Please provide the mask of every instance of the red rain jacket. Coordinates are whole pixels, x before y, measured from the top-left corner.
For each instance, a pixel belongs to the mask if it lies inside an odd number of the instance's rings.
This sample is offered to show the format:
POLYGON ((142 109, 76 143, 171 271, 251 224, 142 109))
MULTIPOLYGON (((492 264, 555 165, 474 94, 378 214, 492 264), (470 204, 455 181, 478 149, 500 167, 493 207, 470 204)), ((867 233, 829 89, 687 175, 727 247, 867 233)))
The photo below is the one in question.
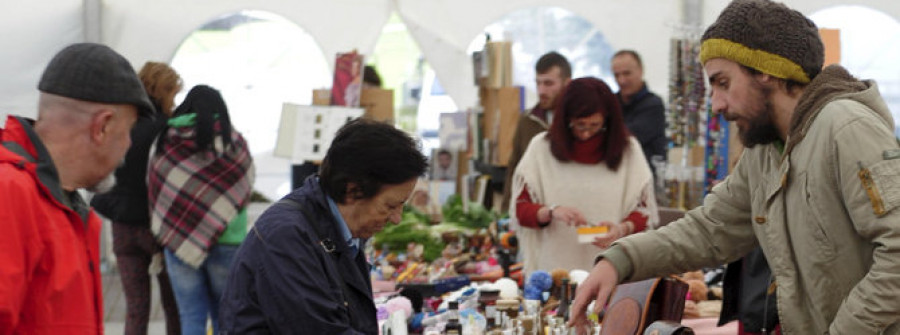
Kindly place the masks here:
POLYGON ((0 129, 0 335, 13 334, 103 334, 101 275, 99 271, 99 243, 100 219, 77 194, 68 194, 61 189, 55 168, 45 148, 36 135, 28 119, 9 117, 5 129, 0 129))

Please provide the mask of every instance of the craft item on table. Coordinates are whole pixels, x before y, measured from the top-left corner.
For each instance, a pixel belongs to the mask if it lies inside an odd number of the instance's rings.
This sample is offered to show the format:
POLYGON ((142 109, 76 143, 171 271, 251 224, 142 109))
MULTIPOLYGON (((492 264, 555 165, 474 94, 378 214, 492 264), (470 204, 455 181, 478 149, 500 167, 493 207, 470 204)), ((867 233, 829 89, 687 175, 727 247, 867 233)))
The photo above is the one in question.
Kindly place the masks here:
POLYGON ((580 285, 583 281, 585 279, 590 275, 587 271, 579 269, 574 269, 569 272, 569 277, 571 282, 575 283, 580 285))
MULTIPOLYGON (((504 277, 504 273, 503 269, 498 269, 480 274, 469 274, 471 280, 476 282, 481 281, 494 281, 504 277)), ((522 263, 516 263, 509 266, 509 278, 519 283, 524 283, 524 277, 522 273, 522 263)))
POLYGON ((450 310, 447 311, 448 316, 446 325, 444 325, 444 332, 448 335, 462 335, 462 323, 459 322, 459 307, 456 301, 450 301, 450 310))
POLYGON ((604 237, 608 234, 609 230, 609 226, 594 226, 590 227, 580 227, 576 229, 577 234, 579 243, 588 244, 593 243, 595 238, 604 237))
POLYGON ((700 311, 698 306, 696 302, 689 299, 685 301, 684 311, 683 314, 683 318, 687 319, 700 318, 700 311))
POLYGON ((550 274, 553 280, 553 283, 550 289, 550 293, 546 301, 542 310, 544 314, 554 314, 556 309, 559 304, 559 299, 561 295, 562 283, 563 279, 568 279, 569 271, 561 268, 558 268, 551 271, 550 274))
POLYGON ((500 290, 500 299, 515 299, 519 296, 518 291, 518 283, 512 279, 506 278, 500 278, 493 284, 500 290))
POLYGON ((560 287, 563 279, 568 279, 569 272, 564 269, 558 268, 551 271, 551 276, 553 280, 553 287, 551 288, 557 289, 560 287))
POLYGON ((504 312, 511 318, 516 318, 518 315, 520 304, 519 299, 500 299, 502 300, 497 300, 496 304, 498 312, 504 312))
POLYGON ((432 224, 436 224, 442 221, 441 207, 436 197, 432 197, 431 190, 439 188, 432 185, 430 181, 420 178, 417 183, 408 203, 413 209, 424 214, 428 218, 427 223, 432 224))
POLYGON ((523 297, 527 300, 531 300, 542 301, 543 295, 543 291, 535 286, 526 284, 526 285, 523 290, 523 297))
POLYGON ((407 334, 408 330, 407 321, 413 314, 413 309, 411 301, 407 298, 402 296, 397 296, 381 304, 376 304, 376 315, 380 325, 379 329, 385 334, 397 335, 402 334, 407 334))
POLYGON ((514 232, 503 232, 505 233, 501 234, 500 241, 501 246, 507 249, 513 249, 517 248, 517 240, 516 236, 514 232))
POLYGON ((444 278, 433 281, 434 289, 436 293, 441 294, 459 289, 468 286, 471 282, 468 276, 455 276, 457 277, 444 278))
POLYGON ((409 320, 408 327, 410 331, 418 333, 422 333, 422 326, 423 328, 422 322, 426 316, 427 314, 423 312, 419 312, 419 313, 414 314, 412 318, 409 320))
MULTIPOLYGON (((496 302, 499 297, 499 290, 492 286, 483 286, 479 289, 479 293, 478 300, 480 307, 486 311, 491 310, 496 311, 496 302)), ((488 313, 488 317, 492 317, 492 313, 488 313)))
POLYGON ((409 242, 407 246, 407 260, 419 262, 423 261, 422 257, 424 253, 424 247, 422 244, 418 244, 413 242, 409 242))
POLYGON ((491 257, 486 260, 475 263, 475 274, 479 274, 479 275, 487 273, 493 271, 498 270, 502 270, 499 265, 493 257, 491 257))
POLYGON ((551 275, 545 271, 538 270, 532 273, 524 287, 524 293, 523 295, 525 299, 543 301, 543 292, 550 290, 553 284, 553 280, 551 275))
POLYGON ((709 289, 705 282, 703 273, 700 271, 695 271, 691 272, 688 272, 682 275, 682 279, 688 284, 689 288, 688 293, 687 300, 691 300, 696 302, 708 300, 708 295, 709 289))
POLYGON ((453 263, 449 261, 440 261, 440 259, 432 263, 429 267, 429 281, 434 281, 446 275, 455 275, 455 271, 453 269, 453 263))
POLYGON ((386 320, 395 312, 399 311, 403 312, 404 318, 407 318, 413 315, 413 309, 411 301, 407 298, 403 296, 396 296, 381 304, 376 305, 377 313, 377 320, 386 320))
POLYGON ((680 277, 661 277, 617 285, 610 297, 608 306, 602 320, 603 326, 600 335, 635 334, 643 334, 646 327, 653 322, 661 320, 679 322, 683 317, 685 299, 688 287, 680 277))
POLYGON ((454 267, 456 263, 455 259, 459 256, 460 248, 457 244, 447 244, 442 251, 441 257, 433 261, 430 268, 432 273, 429 279, 434 280, 446 276, 452 276, 457 274, 454 267))
POLYGON ((403 282, 412 278, 422 270, 425 266, 423 263, 411 262, 401 274, 397 277, 397 282, 403 282))
POLYGON ((388 264, 384 264, 380 266, 381 272, 380 270, 380 275, 382 280, 386 280, 392 278, 396 272, 396 268, 388 264))
POLYGON ((487 322, 486 317, 473 308, 466 308, 459 311, 460 319, 463 323, 463 330, 462 334, 472 334, 475 328, 483 329, 487 326, 487 322), (467 324, 470 328, 467 332, 467 324))
POLYGON ((408 333, 407 317, 405 316, 403 311, 396 311, 390 315, 389 319, 384 323, 382 334, 387 335, 407 335, 408 333))

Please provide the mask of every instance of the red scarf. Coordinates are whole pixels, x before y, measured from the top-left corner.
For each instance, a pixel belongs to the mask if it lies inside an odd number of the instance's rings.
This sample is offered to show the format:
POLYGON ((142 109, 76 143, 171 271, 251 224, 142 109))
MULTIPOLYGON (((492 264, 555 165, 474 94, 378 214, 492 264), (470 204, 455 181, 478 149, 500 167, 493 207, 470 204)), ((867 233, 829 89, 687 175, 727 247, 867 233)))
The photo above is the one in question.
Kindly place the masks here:
POLYGON ((602 147, 604 142, 604 138, 600 132, 592 137, 584 141, 576 140, 573 144, 573 148, 571 152, 571 159, 576 162, 586 164, 596 164, 604 160, 604 152, 602 147))

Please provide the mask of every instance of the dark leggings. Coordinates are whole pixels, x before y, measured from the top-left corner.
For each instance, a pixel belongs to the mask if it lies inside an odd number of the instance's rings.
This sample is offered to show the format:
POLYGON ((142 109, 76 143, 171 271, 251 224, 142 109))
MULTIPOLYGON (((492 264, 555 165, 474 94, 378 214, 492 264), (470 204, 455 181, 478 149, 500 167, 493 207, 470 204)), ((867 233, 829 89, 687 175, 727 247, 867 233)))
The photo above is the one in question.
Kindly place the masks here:
MULTIPOLYGON (((148 327, 151 304, 151 279, 148 271, 153 255, 162 251, 148 228, 113 222, 112 226, 113 238, 113 250, 117 258, 117 263, 126 300, 127 310, 124 335, 147 335, 148 327)), ((180 328, 179 315, 171 284, 163 263, 162 272, 157 276, 159 283, 162 306, 165 314, 167 335, 180 335, 180 328)))

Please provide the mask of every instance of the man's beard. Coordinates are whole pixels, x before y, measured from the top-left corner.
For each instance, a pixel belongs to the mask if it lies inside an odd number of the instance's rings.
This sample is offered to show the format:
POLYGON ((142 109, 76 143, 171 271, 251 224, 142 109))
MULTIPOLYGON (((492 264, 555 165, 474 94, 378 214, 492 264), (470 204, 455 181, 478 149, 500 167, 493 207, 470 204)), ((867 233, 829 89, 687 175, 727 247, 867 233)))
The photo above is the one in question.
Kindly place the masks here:
POLYGON ((754 81, 752 85, 754 94, 751 94, 749 101, 753 102, 749 109, 752 111, 751 118, 746 119, 748 125, 746 130, 739 129, 739 136, 742 143, 746 148, 751 148, 758 144, 765 145, 780 140, 779 133, 773 122, 774 111, 770 99, 772 93, 770 88, 764 87, 760 84, 754 81))
POLYGON ((539 107, 543 109, 549 109, 553 108, 554 100, 553 98, 547 97, 548 98, 539 99, 539 107))
POLYGON ((116 183, 116 178, 114 173, 111 173, 105 177, 100 181, 96 184, 86 189, 91 192, 99 194, 108 192, 113 189, 116 183))

